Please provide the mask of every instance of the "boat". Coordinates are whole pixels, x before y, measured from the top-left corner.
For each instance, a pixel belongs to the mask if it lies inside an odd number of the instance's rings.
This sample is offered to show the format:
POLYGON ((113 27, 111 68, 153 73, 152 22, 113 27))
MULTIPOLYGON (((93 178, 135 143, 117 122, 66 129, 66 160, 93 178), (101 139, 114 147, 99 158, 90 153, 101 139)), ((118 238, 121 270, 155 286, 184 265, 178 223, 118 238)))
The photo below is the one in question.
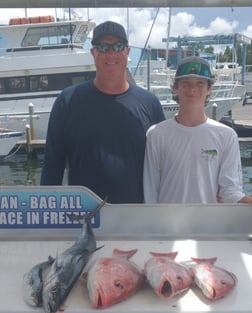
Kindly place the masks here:
POLYGON ((20 131, 16 131, 8 129, 2 128, 0 128, 0 157, 2 157, 6 156, 10 153, 21 138, 23 137, 24 133, 25 132, 20 131))
POLYGON ((251 139, 252 135, 252 123, 250 122, 245 123, 247 124, 242 124, 233 120, 231 117, 223 117, 220 121, 224 124, 234 129, 237 134, 239 138, 250 137, 251 139))
POLYGON ((231 81, 235 80, 235 77, 241 74, 242 68, 237 62, 216 62, 216 63, 212 70, 213 74, 217 76, 218 81, 224 81, 231 80, 231 81))
MULTIPOLYGON (((205 111, 207 116, 216 120, 220 121, 223 117, 231 115, 232 110, 233 106, 238 105, 236 104, 242 105, 246 98, 246 87, 237 83, 231 84, 221 84, 215 83, 209 100, 205 107, 205 111)), ((172 100, 167 101, 160 101, 166 116, 166 118, 173 118, 174 114, 178 112, 179 107, 178 103, 172 100)))
MULTIPOLYGON (((152 92, 158 97, 160 101, 165 114, 166 118, 171 118, 178 112, 179 106, 177 102, 172 99, 172 94, 171 87, 175 73, 175 69, 169 69, 166 65, 166 60, 151 60, 150 62, 146 61, 141 62, 139 69, 135 77, 136 82, 138 85, 150 90, 152 92), (146 69, 148 65, 150 69, 146 69)), ((220 71, 216 77, 216 81, 213 87, 210 98, 205 109, 206 115, 219 121, 225 116, 230 115, 233 106, 237 104, 243 104, 246 99, 246 87, 238 82, 230 79, 219 79, 219 77, 223 77, 220 71)))
POLYGON ((65 87, 93 78, 95 74, 95 67, 93 59, 89 49, 85 50, 84 45, 91 30, 95 27, 95 23, 91 20, 85 21, 77 19, 75 20, 60 20, 56 19, 52 16, 37 16, 39 17, 21 18, 15 18, 10 20, 8 25, 0 26, 0 118, 2 127, 14 129, 20 131, 24 131, 26 126, 29 121, 29 105, 32 104, 34 108, 33 116, 34 120, 34 136, 38 139, 45 139, 46 137, 48 120, 54 100, 65 87))

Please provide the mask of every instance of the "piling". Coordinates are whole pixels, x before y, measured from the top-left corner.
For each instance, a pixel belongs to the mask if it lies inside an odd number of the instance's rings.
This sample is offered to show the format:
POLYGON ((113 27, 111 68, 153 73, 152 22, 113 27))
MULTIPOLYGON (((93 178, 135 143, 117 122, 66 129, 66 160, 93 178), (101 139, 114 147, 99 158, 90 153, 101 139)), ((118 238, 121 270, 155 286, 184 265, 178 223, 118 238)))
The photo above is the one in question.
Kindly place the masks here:
POLYGON ((218 105, 215 103, 213 103, 212 106, 212 119, 216 120, 217 116, 217 111, 218 105))
POLYGON ((32 151, 31 138, 31 131, 30 126, 28 123, 26 126, 26 147, 28 156, 31 155, 32 151))
POLYGON ((31 103, 29 103, 29 116, 30 130, 30 134, 31 140, 34 140, 35 138, 34 120, 34 105, 31 103))

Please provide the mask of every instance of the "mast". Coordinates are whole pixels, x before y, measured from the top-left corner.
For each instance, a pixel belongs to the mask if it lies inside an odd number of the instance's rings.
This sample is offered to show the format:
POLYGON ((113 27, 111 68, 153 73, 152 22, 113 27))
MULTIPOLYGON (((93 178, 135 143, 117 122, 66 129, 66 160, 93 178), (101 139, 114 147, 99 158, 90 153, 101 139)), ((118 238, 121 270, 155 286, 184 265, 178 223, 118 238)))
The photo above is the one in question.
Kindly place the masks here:
POLYGON ((168 17, 167 32, 166 48, 166 65, 168 68, 169 56, 169 39, 170 35, 171 19, 171 12, 172 10, 170 6, 169 11, 168 17))

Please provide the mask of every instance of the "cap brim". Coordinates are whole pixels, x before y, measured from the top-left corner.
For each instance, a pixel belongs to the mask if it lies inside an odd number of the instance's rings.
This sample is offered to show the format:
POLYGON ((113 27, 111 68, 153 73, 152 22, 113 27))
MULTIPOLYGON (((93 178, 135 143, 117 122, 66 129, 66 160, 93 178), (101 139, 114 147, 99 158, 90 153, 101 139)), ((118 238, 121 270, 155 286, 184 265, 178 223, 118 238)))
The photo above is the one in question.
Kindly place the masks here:
POLYGON ((175 81, 176 80, 183 78, 195 78, 204 79, 209 81, 213 83, 215 82, 215 78, 213 77, 209 77, 201 75, 193 74, 185 74, 187 75, 182 75, 175 77, 175 81))

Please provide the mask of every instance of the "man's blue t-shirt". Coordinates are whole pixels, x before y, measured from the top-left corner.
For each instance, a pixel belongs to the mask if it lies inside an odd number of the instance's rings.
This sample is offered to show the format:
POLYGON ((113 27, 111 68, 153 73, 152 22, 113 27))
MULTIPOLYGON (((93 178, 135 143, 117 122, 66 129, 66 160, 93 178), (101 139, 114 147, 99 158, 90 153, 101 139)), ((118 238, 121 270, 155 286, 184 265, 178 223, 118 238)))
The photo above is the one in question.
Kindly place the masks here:
POLYGON ((86 186, 102 198, 108 195, 108 203, 143 203, 143 165, 147 130, 150 126, 163 120, 164 114, 157 98, 149 92, 135 85, 131 84, 127 92, 117 95, 109 95, 101 92, 94 85, 92 80, 79 85, 72 86, 62 91, 54 103, 49 120, 44 163, 41 179, 41 185, 61 185, 66 164, 68 168, 68 185, 81 185, 86 186))

